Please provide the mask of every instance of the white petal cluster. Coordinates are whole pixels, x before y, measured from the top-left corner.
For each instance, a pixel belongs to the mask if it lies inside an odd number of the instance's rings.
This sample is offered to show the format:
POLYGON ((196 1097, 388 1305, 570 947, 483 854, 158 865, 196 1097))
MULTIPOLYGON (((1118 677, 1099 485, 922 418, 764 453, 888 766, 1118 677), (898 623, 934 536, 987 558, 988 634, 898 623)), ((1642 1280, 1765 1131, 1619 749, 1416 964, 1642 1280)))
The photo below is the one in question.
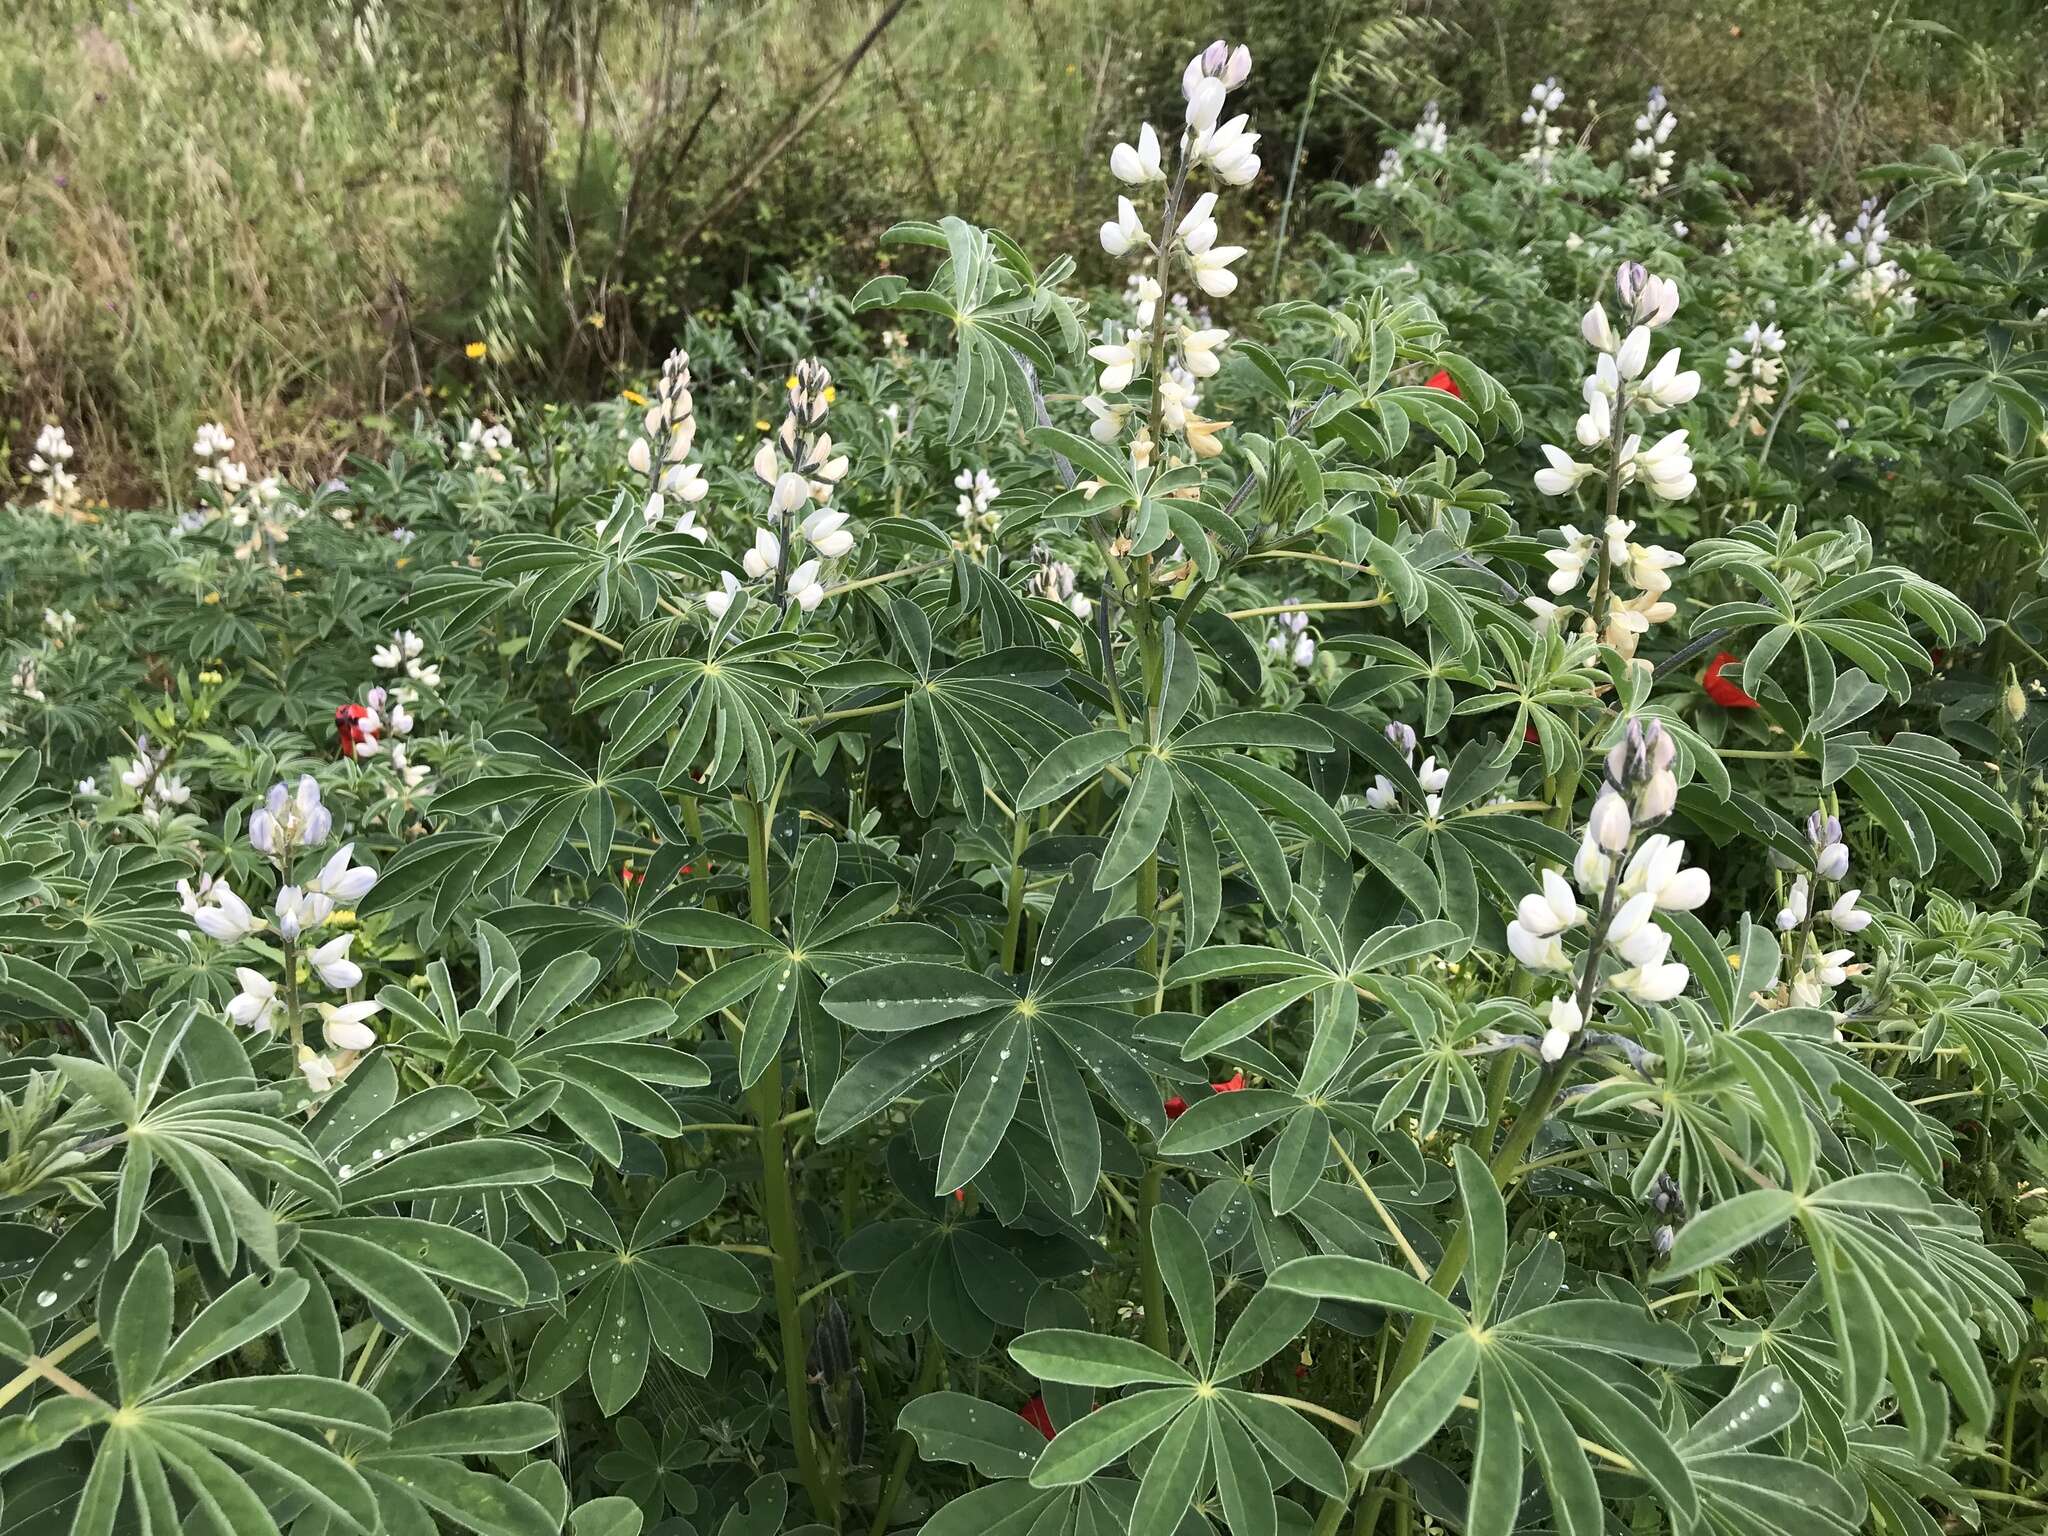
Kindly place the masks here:
MULTIPOLYGON (((1419 765, 1414 760, 1419 743, 1415 730, 1405 722, 1392 721, 1384 729, 1384 734, 1414 771, 1423 795, 1423 816, 1433 822, 1440 814, 1442 793, 1448 784, 1449 768, 1440 765, 1433 755, 1425 756, 1419 765)), ((1401 810, 1400 792, 1394 782, 1384 775, 1375 775, 1374 784, 1365 792, 1364 799, 1370 808, 1383 811, 1401 810)))
POLYGON ((1315 638, 1308 632, 1309 615, 1303 611, 1276 615, 1273 629, 1267 640, 1268 651, 1275 656, 1286 656, 1296 668, 1305 671, 1313 666, 1317 653, 1315 638))
MULTIPOLYGON (((789 407, 775 435, 762 439, 751 464, 756 478, 769 489, 766 526, 756 528, 752 547, 741 559, 749 580, 768 584, 768 599, 784 609, 792 603, 803 612, 813 612, 825 598, 824 563, 850 554, 855 542, 849 515, 828 506, 831 495, 850 467, 849 456, 837 452, 824 422, 836 392, 824 363, 809 358, 797 364, 787 383, 789 407)), ((743 586, 730 572, 724 572, 719 588, 699 595, 714 620, 725 618, 743 586)))
POLYGON ((1753 321, 1744 330, 1739 345, 1731 346, 1725 359, 1724 384, 1737 393, 1729 423, 1730 427, 1746 427, 1752 436, 1762 436, 1766 430, 1763 410, 1775 402, 1784 367, 1782 359, 1786 344, 1783 332, 1775 323, 1766 325, 1753 321))
POLYGON ((1839 818, 1816 811, 1807 819, 1806 830, 1812 869, 1797 871, 1775 920, 1780 932, 1796 933, 1791 1001, 1800 1006, 1821 1006, 1834 988, 1863 967, 1851 964, 1852 952, 1846 949, 1823 951, 1810 936, 1812 929, 1825 925, 1845 935, 1859 934, 1872 925, 1875 915, 1860 905, 1861 888, 1843 888, 1852 863, 1839 818), (1819 892, 1823 884, 1830 889, 1826 895, 1819 892))
POLYGON ((1659 85, 1651 88, 1644 111, 1634 121, 1635 138, 1631 142, 1628 155, 1644 190, 1653 194, 1669 183, 1676 153, 1665 145, 1677 125, 1676 115, 1671 111, 1663 87, 1659 85))
POLYGON ((1562 138, 1563 126, 1551 120, 1563 104, 1567 96, 1554 75, 1531 86, 1528 100, 1521 115, 1521 123, 1532 131, 1530 142, 1520 159, 1536 170, 1540 181, 1547 184, 1553 179, 1553 162, 1562 138))
POLYGON ((76 451, 61 425, 46 422, 37 437, 26 467, 38 478, 43 497, 38 510, 53 513, 67 512, 80 501, 76 478, 69 467, 76 451))
POLYGON ((1041 556, 1030 579, 1028 590, 1034 595, 1063 605, 1077 617, 1085 621, 1092 616, 1094 609, 1091 599, 1078 590, 1078 574, 1070 563, 1053 559, 1050 554, 1041 552, 1041 556))
MULTIPOLYGON (((689 461, 697 427, 687 352, 677 348, 666 357, 642 418, 642 434, 635 436, 627 451, 628 468, 647 479, 648 488, 642 508, 642 523, 650 529, 663 523, 671 500, 682 504, 673 519, 673 530, 707 543, 710 531, 696 520, 695 504, 705 499, 710 488, 699 464, 689 461)), ((614 539, 624 536, 624 521, 610 531, 614 539)), ((600 523, 600 537, 608 525, 600 523)))

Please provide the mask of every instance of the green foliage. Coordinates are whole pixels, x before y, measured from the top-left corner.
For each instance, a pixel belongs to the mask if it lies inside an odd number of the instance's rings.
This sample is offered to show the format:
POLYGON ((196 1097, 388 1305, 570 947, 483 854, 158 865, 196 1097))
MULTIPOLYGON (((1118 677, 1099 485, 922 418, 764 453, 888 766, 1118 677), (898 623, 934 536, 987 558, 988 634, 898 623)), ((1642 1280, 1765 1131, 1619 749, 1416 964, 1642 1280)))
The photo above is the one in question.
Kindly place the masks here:
MULTIPOLYGON (((1658 196, 1576 149, 1529 167, 1459 140, 1389 183, 1319 194, 1379 237, 1373 254, 1322 246, 1310 290, 1213 326, 1162 284, 1150 329, 1053 258, 958 217, 901 228, 905 264, 846 299, 750 301, 690 329, 702 399, 679 358, 649 396, 417 425, 316 492, 237 485, 216 450, 160 511, 10 505, 0 806, 0 1321, 0 1491, 9 1519, 75 1531, 660 1533, 1386 1530, 1774 1533, 2031 1529, 2044 1506, 2048 962, 2030 903, 2048 859, 2040 596, 2044 165, 2015 151, 1881 168, 1901 230, 1883 278, 1842 271, 1801 224, 1743 213, 1700 166, 1658 196), (1746 360, 1648 410, 1642 366, 1608 400, 1624 430, 1580 431, 1581 315, 1645 292, 1630 256, 1678 286, 1656 342, 1714 362, 1771 312, 1789 338, 1775 395, 1746 360), (1643 443, 1682 428, 1696 484, 1654 475, 1643 443), (1087 345, 1131 349, 1116 385, 1088 365, 1087 345)), ((1146 222, 1178 228, 1179 176, 1146 222)))

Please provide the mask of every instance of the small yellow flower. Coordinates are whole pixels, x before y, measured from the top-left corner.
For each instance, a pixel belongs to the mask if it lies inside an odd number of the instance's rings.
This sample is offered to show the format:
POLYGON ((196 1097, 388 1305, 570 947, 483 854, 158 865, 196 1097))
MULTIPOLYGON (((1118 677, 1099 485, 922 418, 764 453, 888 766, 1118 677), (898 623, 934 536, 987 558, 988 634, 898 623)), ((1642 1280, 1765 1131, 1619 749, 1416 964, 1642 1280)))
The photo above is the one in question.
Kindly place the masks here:
POLYGON ((1725 957, 1730 967, 1739 969, 1741 962, 1741 955, 1739 951, 1737 952, 1729 952, 1725 957))
POLYGON ((333 912, 328 920, 335 926, 347 928, 354 926, 357 920, 355 909, 341 909, 333 912))
POLYGON ((201 671, 198 675, 198 681, 205 686, 217 686, 223 682, 223 673, 210 669, 201 671))
POLYGON ((486 343, 480 339, 469 343, 465 348, 465 355, 471 360, 482 360, 487 356, 488 348, 486 343))
POLYGON ((605 324, 605 316, 599 312, 593 312, 585 318, 585 324, 594 329, 603 329, 605 324))
POLYGON ((221 594, 218 591, 206 593, 202 600, 206 605, 218 605, 221 600, 221 594))
POLYGON ((647 397, 632 389, 624 389, 622 393, 622 398, 636 407, 644 408, 650 403, 647 397))
POLYGON ((798 378, 793 374, 786 378, 785 385, 786 389, 794 391, 798 386, 798 378))
POLYGON ((823 398, 828 405, 836 401, 836 386, 827 385, 823 392, 823 398))
POLYGON ((770 430, 770 423, 764 419, 757 419, 754 425, 756 430, 762 432, 766 432, 770 430))
POLYGON ((401 556, 395 560, 394 569, 402 569, 410 563, 409 557, 401 556))

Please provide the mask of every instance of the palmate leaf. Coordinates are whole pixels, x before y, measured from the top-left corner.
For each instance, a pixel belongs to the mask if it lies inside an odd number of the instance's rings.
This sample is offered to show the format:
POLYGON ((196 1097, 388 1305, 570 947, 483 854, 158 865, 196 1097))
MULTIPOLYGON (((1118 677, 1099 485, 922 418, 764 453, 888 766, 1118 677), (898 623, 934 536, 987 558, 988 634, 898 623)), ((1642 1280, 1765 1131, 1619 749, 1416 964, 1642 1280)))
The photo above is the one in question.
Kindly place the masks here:
POLYGON ((273 1113, 282 1096, 243 1079, 198 1083, 179 1092, 167 1080, 174 1064, 193 1078, 199 1076, 182 1054, 198 1005, 183 1003, 137 1023, 120 1034, 113 1061, 57 1056, 51 1063, 90 1115, 81 1122, 120 1133, 101 1138, 101 1145, 120 1159, 121 1169, 114 1198, 110 1256, 118 1256, 137 1241, 159 1171, 188 1197, 200 1230, 222 1268, 232 1271, 244 1243, 265 1265, 275 1268, 281 1256, 276 1221, 258 1194, 272 1186, 329 1211, 340 1202, 337 1184, 305 1137, 273 1113))
POLYGON ((38 1409, 30 1426, 12 1436, 14 1452, 31 1440, 38 1453, 91 1426, 103 1430, 72 1530, 97 1536, 113 1530, 124 1509, 138 1529, 278 1532, 268 1504, 281 1488, 343 1530, 373 1534, 381 1529, 375 1496, 360 1471, 331 1447, 327 1437, 345 1435, 362 1444, 382 1443, 390 1433, 390 1414, 372 1393, 348 1382, 312 1376, 233 1378, 184 1385, 189 1379, 280 1326, 302 1303, 307 1283, 298 1277, 241 1280, 216 1296, 175 1335, 172 1268, 166 1248, 151 1247, 130 1271, 106 1322, 119 1397, 71 1397, 61 1415, 38 1409), (179 1512, 174 1487, 191 1502, 190 1524, 179 1512))
POLYGON ((1055 290, 1074 269, 1071 257, 1059 257, 1042 273, 1035 270, 1019 247, 1000 232, 979 229, 951 216, 936 224, 909 222, 894 226, 882 236, 885 243, 929 246, 947 254, 925 290, 912 289, 906 279, 893 275, 871 279, 854 298, 855 310, 897 307, 951 321, 956 352, 947 439, 964 446, 988 440, 1011 412, 1027 423, 1034 419, 1032 381, 1025 368, 1050 370, 1081 347, 1081 333, 1070 306, 1055 290))
POLYGON ((840 1021, 823 1006, 824 991, 832 981, 874 964, 915 956, 935 961, 957 957, 958 945, 947 932, 922 922, 891 920, 901 905, 901 889, 893 880, 863 881, 834 900, 840 869, 840 844, 826 836, 807 839, 788 880, 772 894, 788 936, 787 942, 743 920, 680 904, 649 913, 642 926, 651 937, 676 946, 726 952, 726 960, 691 984, 677 1008, 678 1023, 685 1025, 720 1015, 739 1022, 739 1063, 742 1086, 751 1088, 780 1057, 794 1021, 811 1097, 822 1102, 838 1079, 841 1063, 840 1021))
POLYGON ((492 739, 498 751, 484 774, 435 796, 434 810, 445 818, 492 814, 503 830, 462 830, 443 821, 442 830, 408 845, 384 865, 376 885, 356 909, 365 918, 417 906, 437 929, 445 927, 470 895, 504 879, 515 896, 528 890, 580 830, 585 846, 609 850, 622 802, 646 816, 665 840, 683 844, 689 837, 667 804, 652 773, 589 773, 544 741, 521 732, 503 732, 492 739))
POLYGON ((534 1341, 521 1390, 530 1399, 557 1396, 587 1376, 602 1411, 615 1415, 639 1394, 653 1351, 700 1377, 710 1370, 713 1338, 706 1310, 745 1312, 757 1303, 760 1291, 752 1275, 736 1257, 718 1249, 669 1242, 675 1234, 709 1216, 724 1196, 724 1180, 714 1172, 676 1175, 654 1193, 626 1237, 603 1205, 589 1196, 565 1200, 564 1209, 572 1225, 600 1246, 550 1254, 566 1303, 563 1311, 545 1324, 534 1341))
POLYGON ((1670 1435, 1637 1404, 1656 1400, 1657 1391, 1638 1363, 1684 1367, 1698 1360, 1697 1346, 1681 1329, 1655 1319, 1642 1307, 1611 1300, 1548 1300, 1546 1287, 1512 1287, 1500 1316, 1489 1316, 1504 1246, 1505 1222, 1492 1177, 1468 1149, 1461 1148, 1460 1177, 1473 1258, 1467 1289, 1479 1311, 1469 1313, 1405 1271, 1360 1258, 1330 1256, 1296 1259, 1272 1271, 1267 1288, 1411 1314, 1411 1327, 1445 1330, 1445 1337, 1381 1401, 1351 1462, 1359 1471, 1398 1464, 1428 1444, 1455 1412, 1475 1402, 1486 1464, 1474 1478, 1467 1524, 1478 1530, 1501 1530, 1498 1491, 1520 1486, 1522 1451, 1532 1452, 1562 1530, 1595 1534, 1604 1527, 1600 1491, 1582 1445, 1599 1446, 1602 1461, 1640 1478, 1681 1527, 1698 1516, 1699 1492, 1670 1435))
POLYGON ((1086 1080, 1091 1078, 1125 1116, 1158 1132, 1165 1127, 1162 1101, 1147 1065, 1122 1042, 1130 1029, 1130 1002, 1154 993, 1155 979, 1124 964, 1143 946, 1151 926, 1137 918, 1106 920, 1112 894, 1096 887, 1094 860, 1083 858, 1063 884, 1028 972, 1005 978, 924 962, 887 962, 838 979, 824 992, 823 1007, 834 1017, 880 1040, 840 1077, 818 1114, 819 1141, 829 1143, 886 1109, 916 1084, 971 1052, 948 1114, 936 1188, 943 1195, 964 1186, 986 1165, 1009 1134, 1027 1080, 1035 1086, 1075 1212, 1090 1198, 1101 1169, 1100 1130, 1086 1080))
POLYGON ((1277 1522, 1274 1488, 1296 1476, 1328 1495, 1342 1493, 1344 1470, 1327 1441, 1289 1407, 1228 1385, 1263 1364, 1299 1335, 1315 1306, 1312 1298, 1267 1287, 1257 1292, 1233 1322, 1213 1360, 1216 1301, 1207 1257, 1189 1218, 1163 1205, 1152 1213, 1151 1238, 1200 1378, 1139 1342, 1077 1330, 1041 1330, 1023 1334, 1009 1352, 1027 1370, 1046 1380, 1100 1389, 1140 1388, 1068 1423, 1043 1449, 1028 1478, 1032 1487, 1054 1488, 1084 1483, 1147 1441, 1154 1441, 1126 1529, 1144 1536, 1168 1536, 1214 1480, 1253 1530, 1273 1530, 1277 1522))

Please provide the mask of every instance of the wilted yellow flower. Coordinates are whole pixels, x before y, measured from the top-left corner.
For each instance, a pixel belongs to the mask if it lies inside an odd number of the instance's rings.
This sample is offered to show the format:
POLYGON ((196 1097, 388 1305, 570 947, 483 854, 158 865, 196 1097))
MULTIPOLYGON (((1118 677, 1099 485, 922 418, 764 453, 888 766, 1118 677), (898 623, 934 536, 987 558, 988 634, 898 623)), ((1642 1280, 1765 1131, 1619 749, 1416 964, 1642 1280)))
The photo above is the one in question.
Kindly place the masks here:
POLYGON ((469 343, 465 348, 465 355, 472 360, 481 360, 486 357, 488 351, 487 344, 480 339, 469 343))

